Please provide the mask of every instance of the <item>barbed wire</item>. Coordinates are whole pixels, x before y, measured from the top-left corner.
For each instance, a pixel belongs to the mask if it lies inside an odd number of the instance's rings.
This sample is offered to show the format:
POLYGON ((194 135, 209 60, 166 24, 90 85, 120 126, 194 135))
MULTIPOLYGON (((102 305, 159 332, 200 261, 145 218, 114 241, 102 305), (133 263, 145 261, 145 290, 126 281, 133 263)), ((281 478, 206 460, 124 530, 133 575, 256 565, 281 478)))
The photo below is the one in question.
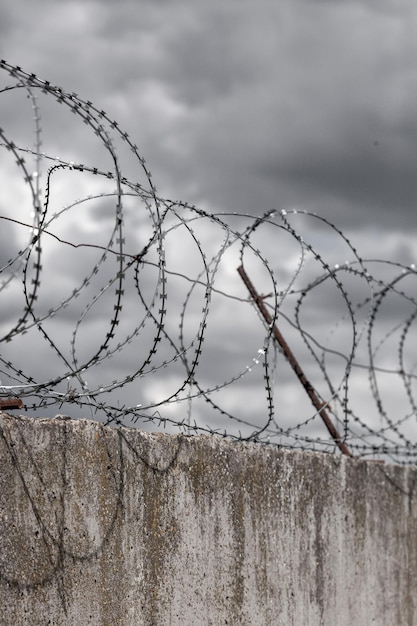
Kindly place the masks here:
POLYGON ((211 212, 185 202, 169 200, 158 194, 145 160, 127 133, 94 104, 1 60, 0 67, 9 83, 2 85, 1 173, 4 191, 0 206, 0 291, 2 315, 0 321, 0 399, 5 407, 17 397, 32 416, 66 411, 71 417, 91 417, 107 424, 210 434, 273 445, 334 452, 338 449, 353 456, 407 463, 416 463, 416 361, 414 355, 417 310, 415 266, 361 256, 344 232, 325 218, 307 211, 271 210, 261 215, 211 212), (27 125, 27 103, 31 108, 31 124, 27 125), (58 146, 62 156, 52 156, 58 146))

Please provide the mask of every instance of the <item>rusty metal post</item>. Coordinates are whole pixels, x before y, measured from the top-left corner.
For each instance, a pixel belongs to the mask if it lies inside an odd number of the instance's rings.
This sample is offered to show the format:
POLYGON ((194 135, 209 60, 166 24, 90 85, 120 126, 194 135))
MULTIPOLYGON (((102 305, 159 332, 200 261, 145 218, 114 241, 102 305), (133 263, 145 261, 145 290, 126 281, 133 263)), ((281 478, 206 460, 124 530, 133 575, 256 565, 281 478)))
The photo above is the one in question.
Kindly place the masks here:
POLYGON ((0 412, 4 409, 10 409, 8 410, 15 409, 19 409, 23 408, 23 403, 21 399, 19 398, 9 398, 5 399, 0 399, 0 412))
POLYGON ((329 416, 326 410, 326 404, 320 400, 315 390, 305 375, 295 356, 288 345, 283 336, 275 324, 273 324, 273 319, 264 303, 263 298, 259 295, 246 273, 242 265, 237 270, 248 290, 253 300, 267 323, 271 326, 273 325, 273 334, 281 349, 292 368, 309 397, 312 403, 317 410, 331 436, 342 453, 347 456, 351 457, 353 456, 344 442, 329 416))

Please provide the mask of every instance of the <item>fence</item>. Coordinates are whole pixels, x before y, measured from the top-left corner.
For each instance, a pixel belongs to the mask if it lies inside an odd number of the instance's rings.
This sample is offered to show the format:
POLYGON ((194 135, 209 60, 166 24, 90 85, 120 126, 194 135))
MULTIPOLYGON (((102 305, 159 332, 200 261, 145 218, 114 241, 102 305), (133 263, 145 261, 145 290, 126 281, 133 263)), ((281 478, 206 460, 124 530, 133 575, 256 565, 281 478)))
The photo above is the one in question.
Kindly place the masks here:
POLYGON ((53 416, 56 412, 94 419, 109 425, 125 425, 173 432, 214 434, 240 441, 255 441, 274 446, 327 451, 408 464, 416 462, 415 350, 417 305, 415 295, 416 267, 394 261, 365 258, 335 224, 315 214, 293 210, 268 211, 261 216, 217 213, 160 196, 144 159, 130 136, 94 104, 1 60, 1 169, 5 191, 0 209, 0 293, 2 314, 0 324, 0 396, 3 408, 20 407, 33 416, 53 416))

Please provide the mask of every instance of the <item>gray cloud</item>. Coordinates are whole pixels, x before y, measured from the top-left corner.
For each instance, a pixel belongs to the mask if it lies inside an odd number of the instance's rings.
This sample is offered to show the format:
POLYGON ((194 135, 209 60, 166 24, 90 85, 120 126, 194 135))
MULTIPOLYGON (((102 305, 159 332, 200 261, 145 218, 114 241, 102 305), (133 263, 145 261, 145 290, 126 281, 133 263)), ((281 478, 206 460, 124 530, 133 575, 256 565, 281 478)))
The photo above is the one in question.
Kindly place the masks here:
POLYGON ((196 5, 187 1, 161 4, 121 2, 116 9, 112 3, 45 3, 42 15, 34 5, 21 1, 10 12, 7 32, 2 44, 2 55, 49 79, 102 104, 136 138, 154 173, 155 181, 161 191, 190 201, 212 203, 215 207, 259 213, 272 206, 298 206, 323 212, 349 226, 386 222, 388 229, 401 217, 409 229, 413 224, 416 148, 414 105, 417 85, 413 65, 417 47, 412 26, 416 10, 411 2, 345 3, 260 2, 255 9, 252 3, 196 5))

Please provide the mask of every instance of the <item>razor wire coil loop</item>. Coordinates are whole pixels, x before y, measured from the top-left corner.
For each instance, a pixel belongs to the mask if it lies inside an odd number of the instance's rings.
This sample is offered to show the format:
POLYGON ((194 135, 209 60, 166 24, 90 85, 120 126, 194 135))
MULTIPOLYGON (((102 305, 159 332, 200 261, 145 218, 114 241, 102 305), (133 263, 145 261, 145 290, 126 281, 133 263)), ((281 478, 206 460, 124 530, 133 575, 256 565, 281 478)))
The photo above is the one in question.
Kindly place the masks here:
POLYGON ((0 320, 0 398, 20 397, 29 413, 41 415, 55 407, 78 406, 81 413, 109 424, 151 424, 192 433, 208 433, 288 447, 334 451, 336 446, 317 425, 318 411, 284 417, 280 408, 291 383, 281 383, 282 358, 274 340, 273 325, 286 326, 318 382, 320 400, 332 412, 344 439, 355 456, 384 458, 400 463, 416 463, 416 360, 410 362, 410 348, 415 342, 416 300, 413 294, 417 269, 391 261, 362 258, 347 236, 329 220, 307 211, 275 210, 260 216, 211 213, 186 202, 167 200, 158 194, 148 167, 129 135, 94 104, 1 60, 0 68, 10 83, 0 89, 2 99, 26 95, 32 106, 34 143, 13 139, 13 122, 0 129, 2 169, 12 162, 30 196, 30 204, 17 212, 0 204, 1 230, 14 229, 0 239, 0 294, 5 312, 10 301, 14 311, 0 320), (221 287, 230 268, 226 261, 229 254, 241 266, 253 268, 268 291, 262 298, 271 315, 272 325, 259 318, 257 346, 237 368, 216 380, 216 364, 222 364, 223 347, 215 344, 219 311, 225 311, 221 324, 237 327, 241 320, 227 308, 238 305, 252 325, 251 303, 241 284, 236 289, 221 287), (53 156, 43 145, 41 97, 63 107, 83 124, 83 137, 94 137, 111 168, 53 156), (99 202, 112 205, 112 225, 105 241, 82 243, 59 229, 66 218, 99 202), (48 276, 54 259, 64 257, 72 250, 77 254, 98 255, 82 277, 65 295, 58 282, 51 287, 48 276), (314 298, 329 289, 343 310, 330 325, 325 342, 302 320, 312 314, 314 298), (254 371, 261 372, 257 384, 263 391, 256 417, 236 409, 228 394, 243 393, 254 371), (274 257, 259 245, 259 232, 272 234, 292 249, 292 270, 284 276, 274 257), (322 230, 348 252, 350 260, 332 266, 314 242, 314 232, 322 230), (401 411, 383 398, 385 387, 379 377, 402 384, 401 411), (372 420, 354 397, 366 378, 376 416, 372 420), (94 187, 89 193, 62 203, 63 189, 73 178, 82 185, 94 187), (125 175, 119 146, 126 150, 143 179, 142 183, 125 175), (405 309, 404 316, 388 328, 383 311, 392 301, 405 309), (52 361, 51 369, 24 367, 39 354, 52 361), (132 220, 140 223, 141 242, 135 250, 132 220), (299 219, 309 224, 313 242, 296 226, 299 219), (385 361, 394 340, 398 363, 385 361), (183 263, 181 253, 193 249, 193 263, 183 263), (59 326, 72 329, 67 341, 62 343, 59 326), (342 348, 336 345, 339 333, 348 334, 342 348), (76 315, 67 313, 78 301, 82 302, 76 315), (122 400, 133 397, 136 388, 139 404, 122 400), (148 387, 155 388, 159 397, 151 399, 148 387), (218 239, 216 249, 210 249, 210 237, 218 239), (351 283, 362 286, 361 299, 351 283), (18 249, 5 254, 18 241, 18 249), (117 188, 109 191, 109 181, 117 188))

